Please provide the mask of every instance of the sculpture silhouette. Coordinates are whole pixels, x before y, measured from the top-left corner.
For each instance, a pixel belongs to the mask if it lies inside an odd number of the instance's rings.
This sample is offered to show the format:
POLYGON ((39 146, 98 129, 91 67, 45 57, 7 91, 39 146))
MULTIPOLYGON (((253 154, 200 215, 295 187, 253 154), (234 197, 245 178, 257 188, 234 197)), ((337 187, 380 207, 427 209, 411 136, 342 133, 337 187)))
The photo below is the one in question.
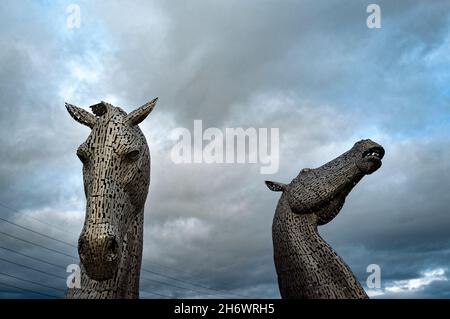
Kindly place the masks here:
POLYGON ((66 103, 67 110, 74 119, 92 129, 88 139, 77 149, 77 155, 83 164, 84 189, 87 203, 85 221, 78 243, 78 248, 81 264, 81 288, 68 288, 65 298, 97 298, 101 299, 120 298, 139 298, 139 279, 142 255, 144 207, 150 182, 150 155, 146 140, 138 125, 145 119, 155 106, 157 98, 128 114, 120 108, 104 102, 91 106, 93 114, 75 106, 66 103))
POLYGON ((370 140, 363 140, 356 143, 350 150, 326 164, 316 169, 303 169, 295 179, 289 184, 266 181, 267 186, 273 191, 283 191, 277 206, 272 228, 275 267, 277 272, 279 288, 282 298, 369 298, 362 287, 347 265, 321 237, 316 227, 330 222, 339 212, 343 206, 346 198, 353 188, 363 177, 376 171, 381 165, 381 160, 384 155, 384 148, 370 140))

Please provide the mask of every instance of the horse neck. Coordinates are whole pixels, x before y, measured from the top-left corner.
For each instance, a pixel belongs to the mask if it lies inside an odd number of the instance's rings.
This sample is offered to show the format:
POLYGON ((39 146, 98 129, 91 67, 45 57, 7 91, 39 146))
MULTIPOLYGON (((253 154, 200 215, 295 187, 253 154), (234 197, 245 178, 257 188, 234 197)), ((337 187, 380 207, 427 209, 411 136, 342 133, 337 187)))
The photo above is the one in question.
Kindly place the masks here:
POLYGON ((284 277, 289 281, 293 271, 305 283, 310 283, 317 282, 319 277, 322 284, 318 286, 313 298, 320 298, 320 296, 327 296, 330 298, 352 298, 356 297, 363 298, 367 295, 347 265, 324 239, 320 235, 317 228, 318 218, 313 214, 296 214, 291 211, 286 199, 282 196, 275 217, 273 227, 275 262, 279 277, 284 277), (275 244, 275 241, 282 236, 288 239, 275 244), (290 263, 285 263, 283 256, 289 256, 290 263))
POLYGON ((117 285, 118 287, 118 298, 139 298, 139 282, 141 266, 143 245, 143 222, 144 214, 142 209, 134 218, 128 227, 125 239, 127 242, 127 246, 124 250, 123 256, 119 266, 119 273, 117 285))

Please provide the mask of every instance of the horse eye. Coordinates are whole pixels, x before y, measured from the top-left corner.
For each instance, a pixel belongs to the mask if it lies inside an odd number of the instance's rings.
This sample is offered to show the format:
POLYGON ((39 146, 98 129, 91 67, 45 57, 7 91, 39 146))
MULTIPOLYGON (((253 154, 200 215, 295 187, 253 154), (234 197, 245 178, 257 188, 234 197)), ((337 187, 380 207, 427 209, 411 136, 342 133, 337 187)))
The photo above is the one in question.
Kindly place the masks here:
POLYGON ((133 150, 126 154, 126 160, 132 162, 136 161, 139 157, 139 151, 137 150, 133 150))

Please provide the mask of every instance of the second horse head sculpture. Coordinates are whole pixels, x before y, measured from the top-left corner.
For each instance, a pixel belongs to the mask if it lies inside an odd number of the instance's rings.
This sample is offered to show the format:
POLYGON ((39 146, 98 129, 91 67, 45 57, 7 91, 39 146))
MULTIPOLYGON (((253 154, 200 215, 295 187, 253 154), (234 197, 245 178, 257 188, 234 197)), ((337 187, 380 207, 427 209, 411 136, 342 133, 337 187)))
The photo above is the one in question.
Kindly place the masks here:
POLYGON ((339 213, 343 206, 346 198, 353 188, 363 177, 376 171, 381 165, 381 161, 385 152, 382 146, 370 140, 363 140, 356 143, 351 149, 335 159, 320 167, 313 169, 304 169, 288 184, 266 181, 267 186, 273 191, 278 191, 282 192, 275 214, 272 228, 275 266, 277 271, 279 288, 282 298, 324 298, 328 299, 367 298, 366 293, 350 269, 329 245, 321 238, 316 227, 328 223, 339 213))

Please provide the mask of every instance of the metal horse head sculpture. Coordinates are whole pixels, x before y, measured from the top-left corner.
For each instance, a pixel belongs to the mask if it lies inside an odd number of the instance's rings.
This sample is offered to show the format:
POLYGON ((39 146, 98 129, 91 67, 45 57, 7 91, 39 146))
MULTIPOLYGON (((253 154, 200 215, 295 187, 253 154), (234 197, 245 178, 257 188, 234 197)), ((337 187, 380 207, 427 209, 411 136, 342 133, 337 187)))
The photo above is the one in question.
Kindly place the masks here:
POLYGON ((317 227, 331 221, 341 210, 347 196, 358 182, 366 175, 371 174, 380 168, 385 151, 382 146, 370 140, 363 140, 356 143, 351 149, 335 159, 315 169, 302 169, 298 175, 288 184, 266 181, 267 186, 273 191, 281 191, 282 194, 277 207, 272 226, 274 253, 274 258, 281 297, 287 298, 367 298, 366 293, 347 265, 321 237, 318 232, 317 227))
POLYGON ((86 199, 86 213, 84 225, 78 243, 78 248, 81 264, 81 287, 67 290, 66 298, 139 298, 139 278, 142 255, 144 206, 150 182, 150 152, 144 136, 138 125, 146 118, 155 106, 157 98, 128 114, 120 108, 104 102, 91 106, 93 114, 81 108, 66 103, 66 107, 70 115, 78 122, 91 128, 91 133, 85 142, 81 144, 76 153, 83 165, 84 188, 86 199))

